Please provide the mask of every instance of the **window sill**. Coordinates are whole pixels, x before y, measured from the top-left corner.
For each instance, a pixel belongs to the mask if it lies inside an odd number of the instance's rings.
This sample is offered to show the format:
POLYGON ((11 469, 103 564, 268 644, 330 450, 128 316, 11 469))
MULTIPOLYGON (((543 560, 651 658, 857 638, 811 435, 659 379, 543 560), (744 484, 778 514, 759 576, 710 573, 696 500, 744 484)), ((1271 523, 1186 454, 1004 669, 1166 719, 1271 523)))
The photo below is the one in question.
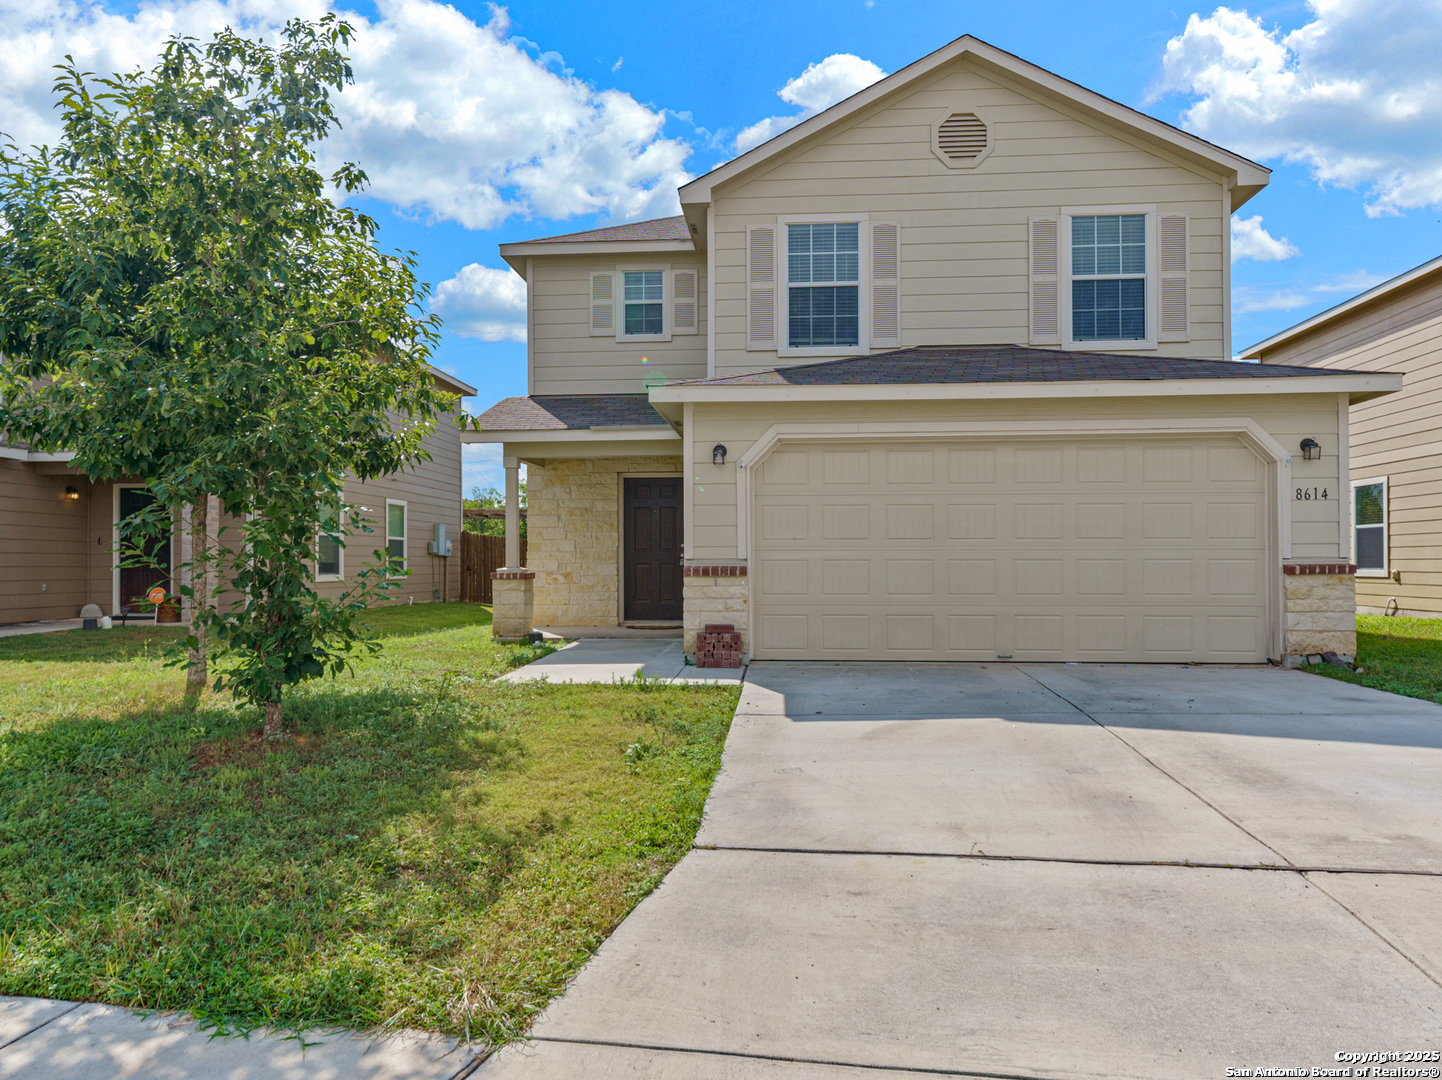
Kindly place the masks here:
POLYGON ((1124 340, 1104 340, 1064 341, 1061 348, 1066 351, 1110 352, 1129 351, 1155 351, 1159 344, 1154 340, 1122 339, 1124 340))
POLYGON ((671 341, 671 334, 662 334, 660 335, 620 335, 616 337, 617 343, 627 344, 636 343, 659 343, 671 341))
POLYGON ((793 347, 777 349, 778 356, 787 357, 809 357, 848 356, 869 355, 869 350, 860 344, 852 346, 793 347))
POLYGON ((1390 572, 1386 570, 1364 569, 1359 568, 1356 572, 1355 576, 1361 578, 1369 578, 1381 580, 1390 580, 1391 576, 1390 572))
POLYGON ((331 575, 326 575, 316 574, 313 580, 318 583, 327 582, 338 582, 344 580, 344 576, 339 574, 331 575))

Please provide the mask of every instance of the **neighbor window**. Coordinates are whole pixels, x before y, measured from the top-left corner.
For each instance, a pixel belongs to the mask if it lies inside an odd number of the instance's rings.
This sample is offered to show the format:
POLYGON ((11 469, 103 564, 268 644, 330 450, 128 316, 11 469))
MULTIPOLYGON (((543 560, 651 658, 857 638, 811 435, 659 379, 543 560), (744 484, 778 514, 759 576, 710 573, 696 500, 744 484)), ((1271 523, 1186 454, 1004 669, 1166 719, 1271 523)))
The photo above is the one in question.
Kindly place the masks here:
POLYGON ((405 503, 388 501, 386 525, 387 555, 392 573, 404 573, 406 568, 406 525, 407 507, 405 503))
POLYGON ((323 510, 317 542, 316 573, 317 578, 338 578, 342 576, 341 560, 342 544, 340 533, 340 509, 338 503, 331 503, 323 510))
POLYGON ((1146 340, 1146 216, 1142 214, 1072 216, 1071 220, 1072 341, 1146 340))
POLYGON ((853 223, 792 224, 787 226, 788 346, 794 348, 837 346, 855 346, 859 345, 860 269, 859 224, 853 223))
POLYGON ((1385 477, 1353 483, 1354 558, 1359 574, 1386 575, 1388 567, 1387 516, 1387 485, 1385 477))
POLYGON ((623 276, 623 297, 624 309, 623 318, 624 336, 659 336, 664 334, 664 270, 651 271, 626 271, 623 276))

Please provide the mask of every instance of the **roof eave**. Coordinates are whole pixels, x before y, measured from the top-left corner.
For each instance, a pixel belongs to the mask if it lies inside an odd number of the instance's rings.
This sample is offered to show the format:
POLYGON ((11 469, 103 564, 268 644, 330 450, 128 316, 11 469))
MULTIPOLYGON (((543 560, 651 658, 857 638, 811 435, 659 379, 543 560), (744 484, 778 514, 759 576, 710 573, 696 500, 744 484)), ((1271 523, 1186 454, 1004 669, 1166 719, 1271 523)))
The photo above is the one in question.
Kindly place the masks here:
POLYGON ((670 426, 650 425, 645 426, 551 429, 497 429, 469 428, 461 430, 462 443, 557 442, 618 442, 664 440, 678 440, 679 436, 670 426))

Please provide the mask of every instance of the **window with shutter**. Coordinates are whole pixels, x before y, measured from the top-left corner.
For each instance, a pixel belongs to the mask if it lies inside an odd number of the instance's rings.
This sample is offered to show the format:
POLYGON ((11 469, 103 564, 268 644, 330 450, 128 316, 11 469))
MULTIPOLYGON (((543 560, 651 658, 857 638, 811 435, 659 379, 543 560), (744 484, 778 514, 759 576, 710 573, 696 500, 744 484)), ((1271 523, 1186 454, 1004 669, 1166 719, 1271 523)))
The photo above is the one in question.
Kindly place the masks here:
POLYGON ((1030 278, 1029 301, 1029 343, 1035 345, 1060 344, 1059 277, 1059 219, 1054 217, 1037 217, 1029 219, 1029 264, 1030 278))
POLYGON ((673 276, 673 333, 677 335, 693 335, 698 333, 698 275, 696 270, 676 270, 673 276))
POLYGON ((776 345, 776 228, 773 224, 747 227, 747 350, 774 350, 776 345))
POLYGON ((872 296, 871 343, 874 348, 897 348, 900 344, 900 224, 895 222, 873 222, 871 226, 872 262, 872 296))
POLYGON ((1161 214, 1158 218, 1158 263, 1159 341, 1184 342, 1189 340, 1189 275, 1188 271, 1189 221, 1186 214, 1161 214))
POLYGON ((592 272, 589 277, 590 313, 590 336, 613 336, 616 332, 614 312, 614 272, 592 272))

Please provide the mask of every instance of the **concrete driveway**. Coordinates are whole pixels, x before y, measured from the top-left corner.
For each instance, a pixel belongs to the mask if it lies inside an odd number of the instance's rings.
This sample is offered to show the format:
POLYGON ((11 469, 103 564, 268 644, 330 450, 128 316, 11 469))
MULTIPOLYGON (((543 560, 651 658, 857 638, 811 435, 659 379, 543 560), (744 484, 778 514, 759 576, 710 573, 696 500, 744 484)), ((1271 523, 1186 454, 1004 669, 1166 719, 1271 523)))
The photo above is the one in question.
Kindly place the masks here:
POLYGON ((752 665, 697 847, 638 908, 534 1027, 534 1040, 483 1065, 481 1077, 864 1078, 924 1074, 1025 1078, 1225 1076, 1227 1068, 1338 1068, 1337 1051, 1442 1050, 1442 707, 1277 669, 1128 666, 804 664, 752 665))

